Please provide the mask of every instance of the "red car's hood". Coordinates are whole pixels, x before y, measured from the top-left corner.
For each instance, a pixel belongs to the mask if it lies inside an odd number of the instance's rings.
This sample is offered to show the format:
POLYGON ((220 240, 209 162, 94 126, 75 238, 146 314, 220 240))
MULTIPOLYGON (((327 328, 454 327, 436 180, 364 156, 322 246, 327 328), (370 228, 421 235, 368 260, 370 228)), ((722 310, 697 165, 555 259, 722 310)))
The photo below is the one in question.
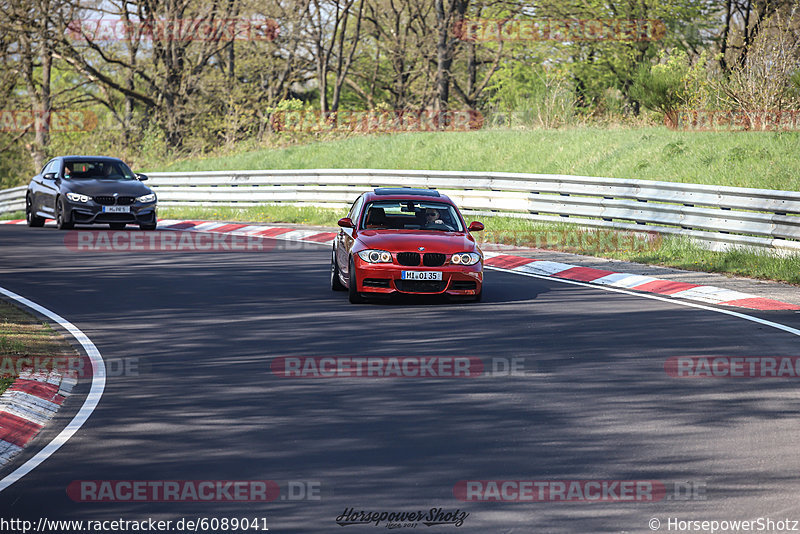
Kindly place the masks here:
POLYGON ((477 249, 476 243, 472 237, 462 232, 443 232, 433 231, 399 230, 367 229, 358 233, 357 238, 366 248, 386 250, 391 252, 418 251, 418 247, 425 247, 425 252, 438 252, 448 254, 459 252, 471 252, 477 249))

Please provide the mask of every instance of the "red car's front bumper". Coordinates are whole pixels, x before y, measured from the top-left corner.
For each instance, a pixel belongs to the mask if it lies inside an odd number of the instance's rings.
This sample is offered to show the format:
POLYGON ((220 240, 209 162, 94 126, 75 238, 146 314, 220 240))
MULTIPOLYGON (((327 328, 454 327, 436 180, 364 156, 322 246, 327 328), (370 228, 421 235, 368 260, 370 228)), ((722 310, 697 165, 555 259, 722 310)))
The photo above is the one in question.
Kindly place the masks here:
POLYGON ((423 266, 407 267, 395 264, 374 264, 363 261, 356 255, 355 262, 357 289, 358 293, 387 294, 397 293, 412 294, 445 294, 453 296, 476 296, 481 292, 483 277, 482 261, 472 266, 454 265, 448 264, 436 267, 427 267, 423 266), (402 271, 435 271, 442 272, 442 281, 402 280, 402 271))

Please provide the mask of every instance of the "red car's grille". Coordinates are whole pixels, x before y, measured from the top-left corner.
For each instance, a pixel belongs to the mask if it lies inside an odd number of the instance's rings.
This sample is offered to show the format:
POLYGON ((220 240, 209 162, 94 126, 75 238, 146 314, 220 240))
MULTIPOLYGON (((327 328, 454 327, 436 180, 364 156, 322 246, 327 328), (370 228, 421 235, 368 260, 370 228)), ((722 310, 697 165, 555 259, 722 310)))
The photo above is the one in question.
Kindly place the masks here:
POLYGON ((401 252, 396 254, 397 261, 400 265, 407 266, 419 266, 422 259, 422 264, 429 267, 435 267, 444 265, 446 259, 446 255, 441 253, 425 253, 424 255, 414 252, 401 252))
POLYGON ((362 285, 367 287, 390 288, 390 279, 380 279, 368 278, 363 280, 362 285))
POLYGON ((425 266, 434 267, 440 266, 444 264, 446 258, 445 254, 437 253, 426 253, 423 257, 423 263, 425 266))
POLYGON ((415 252, 401 252, 397 253, 396 257, 399 264, 405 266, 418 266, 420 263, 420 254, 415 252))
POLYGON ((395 280, 395 285, 399 291, 413 293, 438 293, 444 291, 448 281, 432 281, 410 280, 395 280))

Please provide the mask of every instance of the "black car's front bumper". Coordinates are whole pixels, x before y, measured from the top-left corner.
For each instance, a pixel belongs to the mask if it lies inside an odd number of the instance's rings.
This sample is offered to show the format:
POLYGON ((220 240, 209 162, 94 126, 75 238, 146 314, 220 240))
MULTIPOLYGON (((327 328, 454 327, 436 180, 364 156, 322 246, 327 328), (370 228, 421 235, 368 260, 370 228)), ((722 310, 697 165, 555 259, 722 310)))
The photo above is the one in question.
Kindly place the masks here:
POLYGON ((118 223, 141 224, 151 224, 156 222, 157 218, 156 202, 143 203, 137 202, 130 205, 121 207, 128 210, 127 212, 110 212, 103 209, 115 208, 119 206, 107 206, 101 205, 90 199, 87 203, 82 202, 66 201, 66 218, 76 224, 101 224, 118 223))

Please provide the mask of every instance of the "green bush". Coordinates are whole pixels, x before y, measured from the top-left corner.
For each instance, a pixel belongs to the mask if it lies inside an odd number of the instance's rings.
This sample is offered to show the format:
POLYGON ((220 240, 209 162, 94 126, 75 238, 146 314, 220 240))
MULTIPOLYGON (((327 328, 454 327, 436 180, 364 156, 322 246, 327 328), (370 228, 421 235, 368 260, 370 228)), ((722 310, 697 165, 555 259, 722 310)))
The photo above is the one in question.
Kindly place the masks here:
POLYGON ((646 108, 663 113, 666 117, 670 117, 684 103, 684 96, 685 80, 689 71, 688 61, 684 53, 671 56, 666 62, 653 65, 644 62, 638 69, 634 78, 634 84, 631 90, 632 97, 637 100, 646 108))

